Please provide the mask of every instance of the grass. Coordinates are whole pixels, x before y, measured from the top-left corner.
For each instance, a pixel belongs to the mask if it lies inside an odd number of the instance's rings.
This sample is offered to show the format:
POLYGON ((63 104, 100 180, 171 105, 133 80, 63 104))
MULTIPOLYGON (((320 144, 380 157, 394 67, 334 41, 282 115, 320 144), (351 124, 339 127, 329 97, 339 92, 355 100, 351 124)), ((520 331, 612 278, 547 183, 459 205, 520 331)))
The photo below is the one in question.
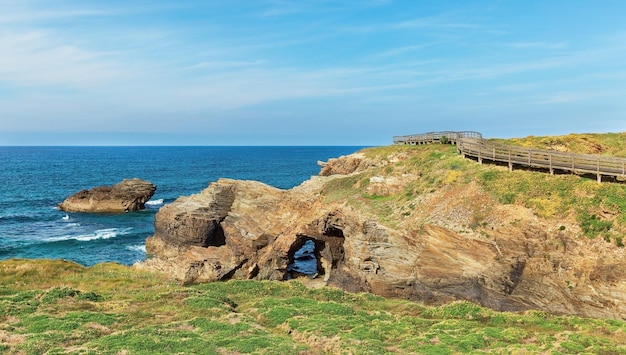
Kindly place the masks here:
MULTIPOLYGON (((393 163, 334 180, 328 183, 322 192, 329 203, 343 202, 373 216, 381 223, 395 229, 402 219, 411 216, 415 206, 415 200, 424 195, 451 187, 476 183, 496 201, 502 204, 517 204, 531 209, 540 218, 566 220, 578 224, 587 238, 600 238, 620 247, 624 247, 623 237, 626 233, 626 183, 597 183, 595 178, 567 174, 551 175, 546 172, 518 169, 511 173, 506 168, 489 164, 480 164, 469 159, 465 159, 456 152, 456 147, 451 145, 432 144, 415 146, 389 146, 363 149, 362 153, 369 159, 395 161, 393 163), (403 179, 408 182, 400 189, 383 195, 371 192, 373 177, 394 177, 403 179)), ((626 156, 626 133, 610 134, 582 134, 557 137, 531 137, 498 141, 504 143, 540 148, 557 149, 581 153, 595 153, 626 156)))
POLYGON ((196 353, 215 354, 315 354, 334 353, 355 354, 405 353, 428 354, 482 353, 567 353, 626 354, 626 322, 557 316, 535 311, 516 313, 492 311, 468 302, 456 302, 440 307, 431 307, 412 302, 386 299, 366 293, 354 294, 332 288, 308 289, 299 282, 235 281, 183 286, 153 274, 146 274, 125 266, 107 264, 84 268, 69 262, 45 260, 9 260, 0 262, 0 351, 9 354, 192 354, 196 353), (21 270, 30 270, 19 278, 14 277, 21 270))
POLYGON ((573 215, 586 236, 590 238, 600 237, 621 246, 621 238, 626 232, 626 184, 614 183, 605 183, 599 184, 594 180, 572 175, 551 175, 540 172, 519 170, 512 173, 487 167, 484 171, 477 175, 477 180, 486 191, 492 194, 495 200, 505 204, 519 204, 532 209, 537 216, 545 218, 565 218, 573 215))
POLYGON ((587 134, 572 134, 561 136, 531 136, 523 138, 501 139, 492 139, 496 142, 532 148, 549 149, 577 153, 610 155, 620 157, 626 157, 626 132, 621 133, 587 134))

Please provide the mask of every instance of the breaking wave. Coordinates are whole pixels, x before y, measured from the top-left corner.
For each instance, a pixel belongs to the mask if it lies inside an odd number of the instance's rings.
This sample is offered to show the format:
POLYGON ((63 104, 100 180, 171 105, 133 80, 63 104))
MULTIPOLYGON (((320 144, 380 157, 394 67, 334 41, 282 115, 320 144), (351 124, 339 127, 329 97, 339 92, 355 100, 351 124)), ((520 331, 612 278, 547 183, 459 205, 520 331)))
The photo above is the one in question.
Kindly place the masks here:
POLYGON ((145 203, 145 205, 153 206, 162 205, 164 203, 164 199, 159 199, 155 200, 150 200, 145 203))
POLYGON ((46 241, 51 242, 63 241, 67 240, 88 241, 96 240, 101 239, 108 239, 117 237, 123 235, 128 235, 133 228, 110 228, 98 230, 91 234, 81 235, 75 236, 69 235, 54 237, 47 238, 46 241))
POLYGON ((126 249, 132 251, 146 253, 146 249, 145 244, 141 244, 139 245, 135 245, 127 246, 126 249))

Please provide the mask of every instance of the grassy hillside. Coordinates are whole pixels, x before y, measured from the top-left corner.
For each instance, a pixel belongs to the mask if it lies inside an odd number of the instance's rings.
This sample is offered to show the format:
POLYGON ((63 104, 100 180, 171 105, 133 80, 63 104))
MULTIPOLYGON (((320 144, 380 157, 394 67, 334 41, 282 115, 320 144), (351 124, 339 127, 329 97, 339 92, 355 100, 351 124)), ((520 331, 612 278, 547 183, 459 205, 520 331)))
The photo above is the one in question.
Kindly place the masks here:
POLYGON ((501 139, 495 139, 492 141, 526 147, 556 150, 560 151, 578 153, 607 155, 621 157, 626 157, 626 132, 621 133, 589 134, 572 134, 561 136, 530 136, 525 138, 501 139))
MULTIPOLYGON (((392 162, 384 166, 368 170, 361 173, 331 181, 324 190, 328 202, 343 200, 348 204, 373 214, 381 221, 391 227, 397 227, 403 220, 418 225, 423 222, 414 209, 423 197, 438 191, 444 197, 447 191, 460 191, 475 183, 497 203, 515 205, 531 209, 536 216, 547 219, 562 220, 565 224, 576 224, 587 238, 601 238, 620 247, 624 247, 626 228, 626 183, 596 183, 595 178, 566 174, 549 175, 544 172, 518 169, 510 173, 506 167, 489 164, 480 165, 476 161, 465 159, 456 152, 456 147, 449 145, 434 144, 417 146, 390 146, 365 149, 363 153, 370 159, 392 162), (372 188, 372 183, 375 179, 387 181, 392 188, 382 191, 372 188)), ((573 135, 561 137, 530 137, 499 142, 545 148, 554 147, 554 142, 565 142, 568 151, 589 153, 594 150, 607 154, 626 156, 626 134, 608 134, 604 135, 573 135)), ((489 214, 489 206, 483 206, 484 212, 476 212, 475 220, 466 227, 475 228, 484 224, 489 214)))
POLYGON ((547 352, 562 353, 626 354, 626 323, 613 320, 596 320, 573 317, 560 317, 534 311, 517 314, 496 312, 463 301, 433 308, 406 301, 390 300, 368 294, 352 294, 331 288, 311 289, 296 281, 285 282, 232 281, 190 286, 182 286, 153 275, 115 264, 103 264, 88 268, 64 261, 34 260, 8 260, 0 262, 0 352, 12 354, 153 354, 157 353, 178 354, 236 354, 240 353, 285 354, 355 353, 362 354, 399 353, 440 354, 489 352, 498 354, 547 352))

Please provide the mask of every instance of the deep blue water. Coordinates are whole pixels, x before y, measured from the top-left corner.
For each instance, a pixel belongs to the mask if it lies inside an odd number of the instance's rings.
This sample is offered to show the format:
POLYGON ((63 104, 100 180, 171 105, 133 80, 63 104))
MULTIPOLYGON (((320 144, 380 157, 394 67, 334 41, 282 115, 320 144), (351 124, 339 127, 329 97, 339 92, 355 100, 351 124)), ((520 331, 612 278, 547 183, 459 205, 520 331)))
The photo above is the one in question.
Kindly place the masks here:
POLYGON ((320 171, 316 161, 356 152, 361 147, 0 147, 0 259, 17 258, 57 258, 75 261, 86 266, 101 262, 111 261, 129 265, 145 259, 145 239, 153 233, 154 215, 163 204, 170 203, 180 196, 198 193, 220 177, 261 181, 276 187, 286 189, 298 185, 320 171), (107 214, 66 213, 55 208, 57 204, 77 191, 103 185, 113 185, 124 178, 142 178, 157 185, 157 190, 146 210, 115 215, 107 214))

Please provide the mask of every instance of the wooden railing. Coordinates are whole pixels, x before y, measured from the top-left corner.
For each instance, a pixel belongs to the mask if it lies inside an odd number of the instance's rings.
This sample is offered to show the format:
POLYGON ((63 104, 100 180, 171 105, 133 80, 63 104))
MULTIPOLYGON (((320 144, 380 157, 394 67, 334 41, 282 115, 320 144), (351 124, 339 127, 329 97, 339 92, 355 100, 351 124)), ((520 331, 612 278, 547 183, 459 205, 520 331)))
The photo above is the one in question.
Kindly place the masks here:
POLYGON ((465 157, 475 157, 481 165, 484 160, 495 162, 507 163, 511 172, 514 166, 521 166, 548 170, 552 174, 557 170, 580 174, 595 174, 599 183, 603 176, 626 178, 626 158, 621 158, 587 154, 580 154, 561 152, 543 149, 535 149, 496 143, 484 140, 480 133, 471 131, 461 132, 445 131, 394 137, 394 144, 417 145, 421 144, 442 143, 455 144, 459 152, 465 157))
POLYGON ((470 131, 459 132, 449 131, 444 131, 440 132, 433 132, 403 136, 394 136, 394 144, 410 144, 414 145, 419 144, 442 143, 440 142, 455 144, 461 139, 466 138, 471 139, 482 140, 482 134, 478 132, 470 131))

